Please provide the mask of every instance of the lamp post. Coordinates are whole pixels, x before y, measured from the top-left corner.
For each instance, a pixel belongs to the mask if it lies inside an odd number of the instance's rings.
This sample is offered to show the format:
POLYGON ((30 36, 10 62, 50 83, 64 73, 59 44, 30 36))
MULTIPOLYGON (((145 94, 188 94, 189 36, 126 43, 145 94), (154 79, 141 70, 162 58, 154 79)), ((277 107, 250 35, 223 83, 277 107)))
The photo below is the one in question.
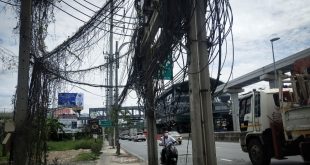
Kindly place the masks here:
POLYGON ((275 58, 274 53, 273 42, 278 40, 281 38, 277 37, 275 38, 273 38, 270 40, 272 48, 273 61, 274 71, 274 83, 273 87, 276 88, 277 86, 277 75, 276 71, 275 58))

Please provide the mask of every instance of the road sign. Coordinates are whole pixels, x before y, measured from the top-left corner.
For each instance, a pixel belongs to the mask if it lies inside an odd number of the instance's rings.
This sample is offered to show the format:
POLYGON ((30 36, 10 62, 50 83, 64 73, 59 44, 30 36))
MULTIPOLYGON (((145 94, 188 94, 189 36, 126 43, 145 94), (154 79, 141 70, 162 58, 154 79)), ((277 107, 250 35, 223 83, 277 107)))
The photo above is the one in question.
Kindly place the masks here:
POLYGON ((112 125, 112 124, 111 120, 100 120, 99 123, 100 126, 105 127, 111 127, 112 125))
POLYGON ((173 66, 172 55, 170 55, 172 54, 168 55, 168 57, 165 61, 163 66, 160 67, 157 75, 156 78, 157 79, 172 80, 173 78, 173 66))

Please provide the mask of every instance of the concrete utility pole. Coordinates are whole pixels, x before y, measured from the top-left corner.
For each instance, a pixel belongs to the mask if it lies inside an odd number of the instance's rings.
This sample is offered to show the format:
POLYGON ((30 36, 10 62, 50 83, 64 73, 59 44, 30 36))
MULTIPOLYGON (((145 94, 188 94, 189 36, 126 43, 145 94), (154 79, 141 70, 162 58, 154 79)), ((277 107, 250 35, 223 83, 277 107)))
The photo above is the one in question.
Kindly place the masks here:
MULTIPOLYGON (((113 76, 113 10, 114 6, 113 4, 113 0, 111 0, 110 5, 110 38, 109 37, 110 44, 109 61, 109 86, 112 86, 109 89, 109 108, 108 110, 110 115, 113 109, 113 76)), ((114 147, 114 140, 111 135, 109 138, 109 145, 114 147)))
MULTIPOLYGON (((148 133, 147 137, 148 159, 148 164, 151 165, 158 165, 158 152, 156 134, 157 136, 155 117, 154 99, 153 82, 152 76, 150 76, 151 78, 147 80, 142 81, 146 81, 144 85, 145 91, 145 115, 147 124, 147 133, 148 133)), ((142 60, 141 61, 143 62, 142 69, 143 69, 144 77, 148 77, 146 75, 150 74, 151 73, 147 73, 148 69, 151 64, 151 59, 152 61, 153 55, 151 49, 151 44, 154 39, 157 32, 159 28, 160 23, 159 22, 159 15, 158 11, 154 10, 151 19, 150 17, 149 25, 145 27, 145 31, 144 34, 140 48, 141 48, 140 53, 144 55, 142 60)))
POLYGON ((216 165, 217 163, 214 139, 213 124, 213 120, 211 100, 210 79, 209 75, 208 62, 207 42, 206 38, 205 19, 205 5, 203 0, 194 0, 193 4, 193 16, 191 17, 190 34, 190 60, 189 71, 190 105, 191 124, 192 138, 192 143, 193 165, 216 165))
POLYGON ((118 113, 119 115, 118 110, 119 110, 118 101, 118 76, 119 60, 119 56, 118 41, 116 41, 116 45, 115 58, 116 62, 115 75, 115 98, 114 100, 115 102, 114 106, 115 104, 116 118, 115 128, 116 148, 117 148, 116 153, 118 155, 120 155, 120 150, 119 135, 118 118, 118 113))
MULTIPOLYGON (((105 56, 106 62, 108 65, 106 65, 106 84, 108 87, 109 83, 109 57, 107 56, 105 56)), ((109 106, 109 89, 107 86, 106 91, 106 101, 105 106, 106 104, 106 110, 108 110, 109 106)))
MULTIPOLYGON (((147 131, 148 135, 147 136, 148 156, 148 164, 151 165, 158 165, 158 154, 156 134, 156 126, 155 117, 154 98, 153 84, 153 80, 151 79, 152 80, 147 80, 145 87, 147 92, 146 93, 145 109, 146 113, 147 127, 147 131)), ((149 62, 150 62, 150 60, 146 60, 149 62)), ((148 64, 147 61, 146 64, 148 64)))
POLYGON ((13 149, 13 165, 22 165, 28 163, 27 156, 27 149, 29 140, 30 124, 27 123, 28 111, 28 102, 29 80, 29 63, 30 59, 31 39, 32 39, 31 34, 32 24, 31 20, 32 10, 31 12, 32 6, 32 0, 23 0, 21 2, 20 25, 20 33, 19 56, 18 76, 17 89, 17 97, 16 102, 15 117, 14 119, 16 128, 15 131, 13 149))

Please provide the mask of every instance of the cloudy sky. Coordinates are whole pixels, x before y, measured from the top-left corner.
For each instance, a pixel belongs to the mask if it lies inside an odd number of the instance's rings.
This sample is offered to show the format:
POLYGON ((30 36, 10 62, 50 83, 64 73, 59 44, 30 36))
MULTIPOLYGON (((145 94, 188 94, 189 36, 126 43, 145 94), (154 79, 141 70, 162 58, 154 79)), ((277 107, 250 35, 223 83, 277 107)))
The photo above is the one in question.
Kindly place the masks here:
MULTIPOLYGON (((269 40, 274 37, 282 38, 274 43, 275 57, 278 60, 310 47, 310 0, 232 0, 230 2, 232 7, 234 20, 233 28, 235 55, 235 62, 233 74, 233 78, 235 78, 266 65, 272 63, 272 55, 270 42, 269 40)), ((83 23, 60 11, 55 8, 55 23, 51 24, 48 29, 49 35, 46 42, 49 50, 51 50, 75 32, 83 23)), ((10 6, 0 2, 0 15, 1 19, 0 26, 0 48, 8 50, 17 55, 18 55, 19 36, 13 30, 16 25, 17 20, 16 15, 10 6)), ((17 70, 15 69, 8 70, 3 63, 0 62, 0 112, 3 108, 12 109, 11 98, 15 91, 16 84, 17 70)), ((87 113, 89 107, 102 107, 105 101, 104 96, 105 94, 104 89, 97 89, 84 87, 88 92, 69 86, 66 92, 84 92, 84 106, 87 113)), ((71 9, 63 3, 58 5, 63 9, 73 14, 86 21, 90 19, 71 9)), ((99 48, 92 51, 97 63, 104 62, 102 52, 99 48)), ((226 82, 230 68, 228 64, 223 70, 221 80, 226 82)), ((268 87, 268 83, 263 82, 254 85, 245 89, 261 87, 268 87)), ((95 4, 102 6, 103 2, 100 0, 90 0, 95 4)), ((126 105, 135 105, 136 101, 127 101, 126 105)), ((97 82, 104 82, 104 76, 97 75, 101 80, 97 82)), ((130 93, 129 100, 134 100, 135 95, 130 93)), ((92 11, 82 10, 87 14, 92 15, 92 11)), ((73 0, 64 0, 69 3, 74 4, 73 0)), ((230 48, 228 55, 232 54, 230 48)), ((78 1, 85 4, 83 0, 78 1)))

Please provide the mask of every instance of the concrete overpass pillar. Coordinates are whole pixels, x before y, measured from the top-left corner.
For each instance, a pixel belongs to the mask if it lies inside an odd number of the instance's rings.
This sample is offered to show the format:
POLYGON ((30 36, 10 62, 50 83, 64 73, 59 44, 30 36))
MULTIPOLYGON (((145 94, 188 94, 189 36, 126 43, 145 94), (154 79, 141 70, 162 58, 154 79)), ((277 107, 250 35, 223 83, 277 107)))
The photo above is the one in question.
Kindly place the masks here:
POLYGON ((238 131, 238 132, 240 131, 239 122, 239 106, 238 93, 240 93, 244 91, 242 88, 236 88, 232 89, 226 89, 226 92, 230 94, 232 103, 232 113, 233 125, 233 129, 234 131, 238 131))
POLYGON ((277 82, 278 78, 275 78, 274 74, 265 74, 261 76, 260 75, 260 80, 267 81, 269 82, 269 87, 270 89, 274 88, 278 88, 278 80, 277 82))

